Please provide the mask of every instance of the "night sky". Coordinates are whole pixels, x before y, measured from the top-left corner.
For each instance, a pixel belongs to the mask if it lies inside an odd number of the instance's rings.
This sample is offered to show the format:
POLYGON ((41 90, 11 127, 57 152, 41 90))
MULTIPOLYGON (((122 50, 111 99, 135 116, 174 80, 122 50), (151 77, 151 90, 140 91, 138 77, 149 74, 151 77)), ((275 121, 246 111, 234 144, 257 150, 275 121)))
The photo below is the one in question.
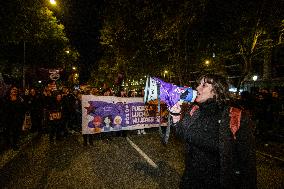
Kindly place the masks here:
POLYGON ((73 46, 79 51, 80 55, 80 65, 81 69, 80 80, 85 81, 88 79, 90 65, 96 64, 100 57, 101 53, 99 46, 99 32, 101 25, 101 18, 103 3, 99 0, 94 1, 92 0, 67 0, 63 6, 63 11, 62 9, 55 12, 57 17, 58 15, 65 26, 67 34, 73 46))

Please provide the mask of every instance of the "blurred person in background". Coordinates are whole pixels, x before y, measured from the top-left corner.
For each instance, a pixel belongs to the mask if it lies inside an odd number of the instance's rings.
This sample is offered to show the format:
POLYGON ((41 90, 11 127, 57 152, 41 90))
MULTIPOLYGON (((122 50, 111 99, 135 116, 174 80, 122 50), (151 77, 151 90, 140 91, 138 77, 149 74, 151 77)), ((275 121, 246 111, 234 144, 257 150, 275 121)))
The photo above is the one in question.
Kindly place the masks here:
POLYGON ((28 95, 25 96, 25 102, 27 106, 27 111, 29 111, 31 117, 31 121, 32 125, 31 128, 31 132, 39 132, 37 133, 41 134, 42 130, 43 108, 42 99, 39 93, 38 94, 35 88, 31 88, 28 95))
POLYGON ((282 128, 281 129, 280 117, 280 113, 282 110, 282 105, 280 101, 279 95, 277 91, 273 91, 272 94, 272 100, 271 109, 273 116, 273 127, 274 127, 273 129, 277 132, 281 130, 282 128))
POLYGON ((90 94, 92 95, 99 96, 100 95, 99 92, 98 88, 95 87, 91 89, 90 94))
POLYGON ((52 101, 52 96, 51 91, 49 87, 45 87, 42 93, 41 97, 42 99, 41 98, 41 103, 43 107, 43 116, 42 125, 42 129, 44 133, 48 133, 49 131, 48 125, 49 119, 48 107, 49 107, 52 101))
POLYGON ((81 91, 77 90, 73 92, 75 97, 75 102, 74 106, 75 110, 75 116, 73 124, 74 127, 73 127, 76 132, 80 132, 82 128, 82 123, 81 125, 82 119, 82 95, 81 91))
POLYGON ((60 91, 56 91, 52 97, 52 99, 50 103, 47 107, 49 124, 49 142, 52 144, 56 143, 54 142, 60 140, 61 140, 63 135, 64 130, 63 113, 64 109, 63 111, 62 93, 60 91))
POLYGON ((74 128, 75 118, 76 111, 75 107, 76 99, 75 95, 67 88, 65 87, 63 87, 62 97, 63 111, 63 126, 64 124, 63 132, 65 137, 66 135, 67 137, 68 133, 73 133, 75 129, 74 128))
POLYGON ((113 92, 111 88, 107 88, 103 93, 103 96, 112 96, 113 94, 113 92))
POLYGON ((23 98, 19 96, 18 90, 18 86, 12 85, 4 99, 3 104, 3 110, 4 108, 3 117, 3 124, 5 128, 5 135, 6 141, 8 146, 13 148, 14 150, 18 150, 19 148, 19 141, 23 125, 26 110, 23 98))

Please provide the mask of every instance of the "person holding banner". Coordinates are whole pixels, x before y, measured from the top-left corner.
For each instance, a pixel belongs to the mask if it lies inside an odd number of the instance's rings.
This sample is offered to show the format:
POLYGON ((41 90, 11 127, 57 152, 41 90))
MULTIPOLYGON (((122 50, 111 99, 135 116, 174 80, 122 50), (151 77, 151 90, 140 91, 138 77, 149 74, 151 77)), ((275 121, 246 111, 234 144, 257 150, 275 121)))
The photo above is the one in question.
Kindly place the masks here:
POLYGON ((176 130, 176 134, 182 138, 185 142, 185 168, 180 185, 181 188, 257 188, 256 183, 255 147, 254 142, 253 130, 250 126, 250 121, 245 112, 240 109, 230 106, 228 102, 229 98, 228 84, 225 78, 216 74, 208 74, 200 77, 197 89, 197 96, 194 103, 190 103, 190 108, 184 111, 184 106, 178 103, 169 110, 176 130))

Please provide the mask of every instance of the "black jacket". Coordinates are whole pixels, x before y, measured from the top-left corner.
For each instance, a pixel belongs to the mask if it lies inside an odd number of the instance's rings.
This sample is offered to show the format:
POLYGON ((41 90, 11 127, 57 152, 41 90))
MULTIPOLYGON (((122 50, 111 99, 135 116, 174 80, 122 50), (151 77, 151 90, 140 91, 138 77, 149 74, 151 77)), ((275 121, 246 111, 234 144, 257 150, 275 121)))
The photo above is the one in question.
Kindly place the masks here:
POLYGON ((185 163, 185 168, 180 187, 183 188, 231 188, 256 188, 256 176, 255 153, 253 131, 249 126, 247 117, 242 113, 240 127, 234 136, 230 128, 230 107, 226 106, 221 106, 212 101, 207 101, 207 102, 200 104, 198 108, 191 117, 189 113, 186 113, 183 119, 176 124, 176 133, 186 142, 185 163))
POLYGON ((52 100, 51 100, 49 105, 48 103, 47 110, 49 114, 49 121, 56 122, 61 122, 64 118, 64 113, 63 115, 64 109, 64 107, 62 101, 56 101, 55 97, 54 99, 53 97, 52 100), (53 115, 54 113, 55 117, 51 115, 53 115))
POLYGON ((22 98, 18 97, 18 99, 14 101, 11 101, 9 97, 6 97, 3 102, 3 121, 4 127, 8 130, 16 131, 20 131, 22 128, 23 123, 25 115, 26 108, 24 104, 24 102, 22 98))

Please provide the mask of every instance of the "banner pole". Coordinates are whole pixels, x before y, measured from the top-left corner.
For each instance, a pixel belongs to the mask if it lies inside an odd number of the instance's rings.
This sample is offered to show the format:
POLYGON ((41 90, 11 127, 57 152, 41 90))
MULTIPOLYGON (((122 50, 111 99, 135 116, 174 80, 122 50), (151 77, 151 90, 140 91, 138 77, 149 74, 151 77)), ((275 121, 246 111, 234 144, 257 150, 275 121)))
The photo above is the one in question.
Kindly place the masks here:
POLYGON ((160 99, 161 101, 160 96, 160 84, 161 83, 157 84, 157 91, 158 105, 159 119, 159 132, 162 139, 162 142, 164 142, 163 132, 161 126, 161 103, 160 99))

